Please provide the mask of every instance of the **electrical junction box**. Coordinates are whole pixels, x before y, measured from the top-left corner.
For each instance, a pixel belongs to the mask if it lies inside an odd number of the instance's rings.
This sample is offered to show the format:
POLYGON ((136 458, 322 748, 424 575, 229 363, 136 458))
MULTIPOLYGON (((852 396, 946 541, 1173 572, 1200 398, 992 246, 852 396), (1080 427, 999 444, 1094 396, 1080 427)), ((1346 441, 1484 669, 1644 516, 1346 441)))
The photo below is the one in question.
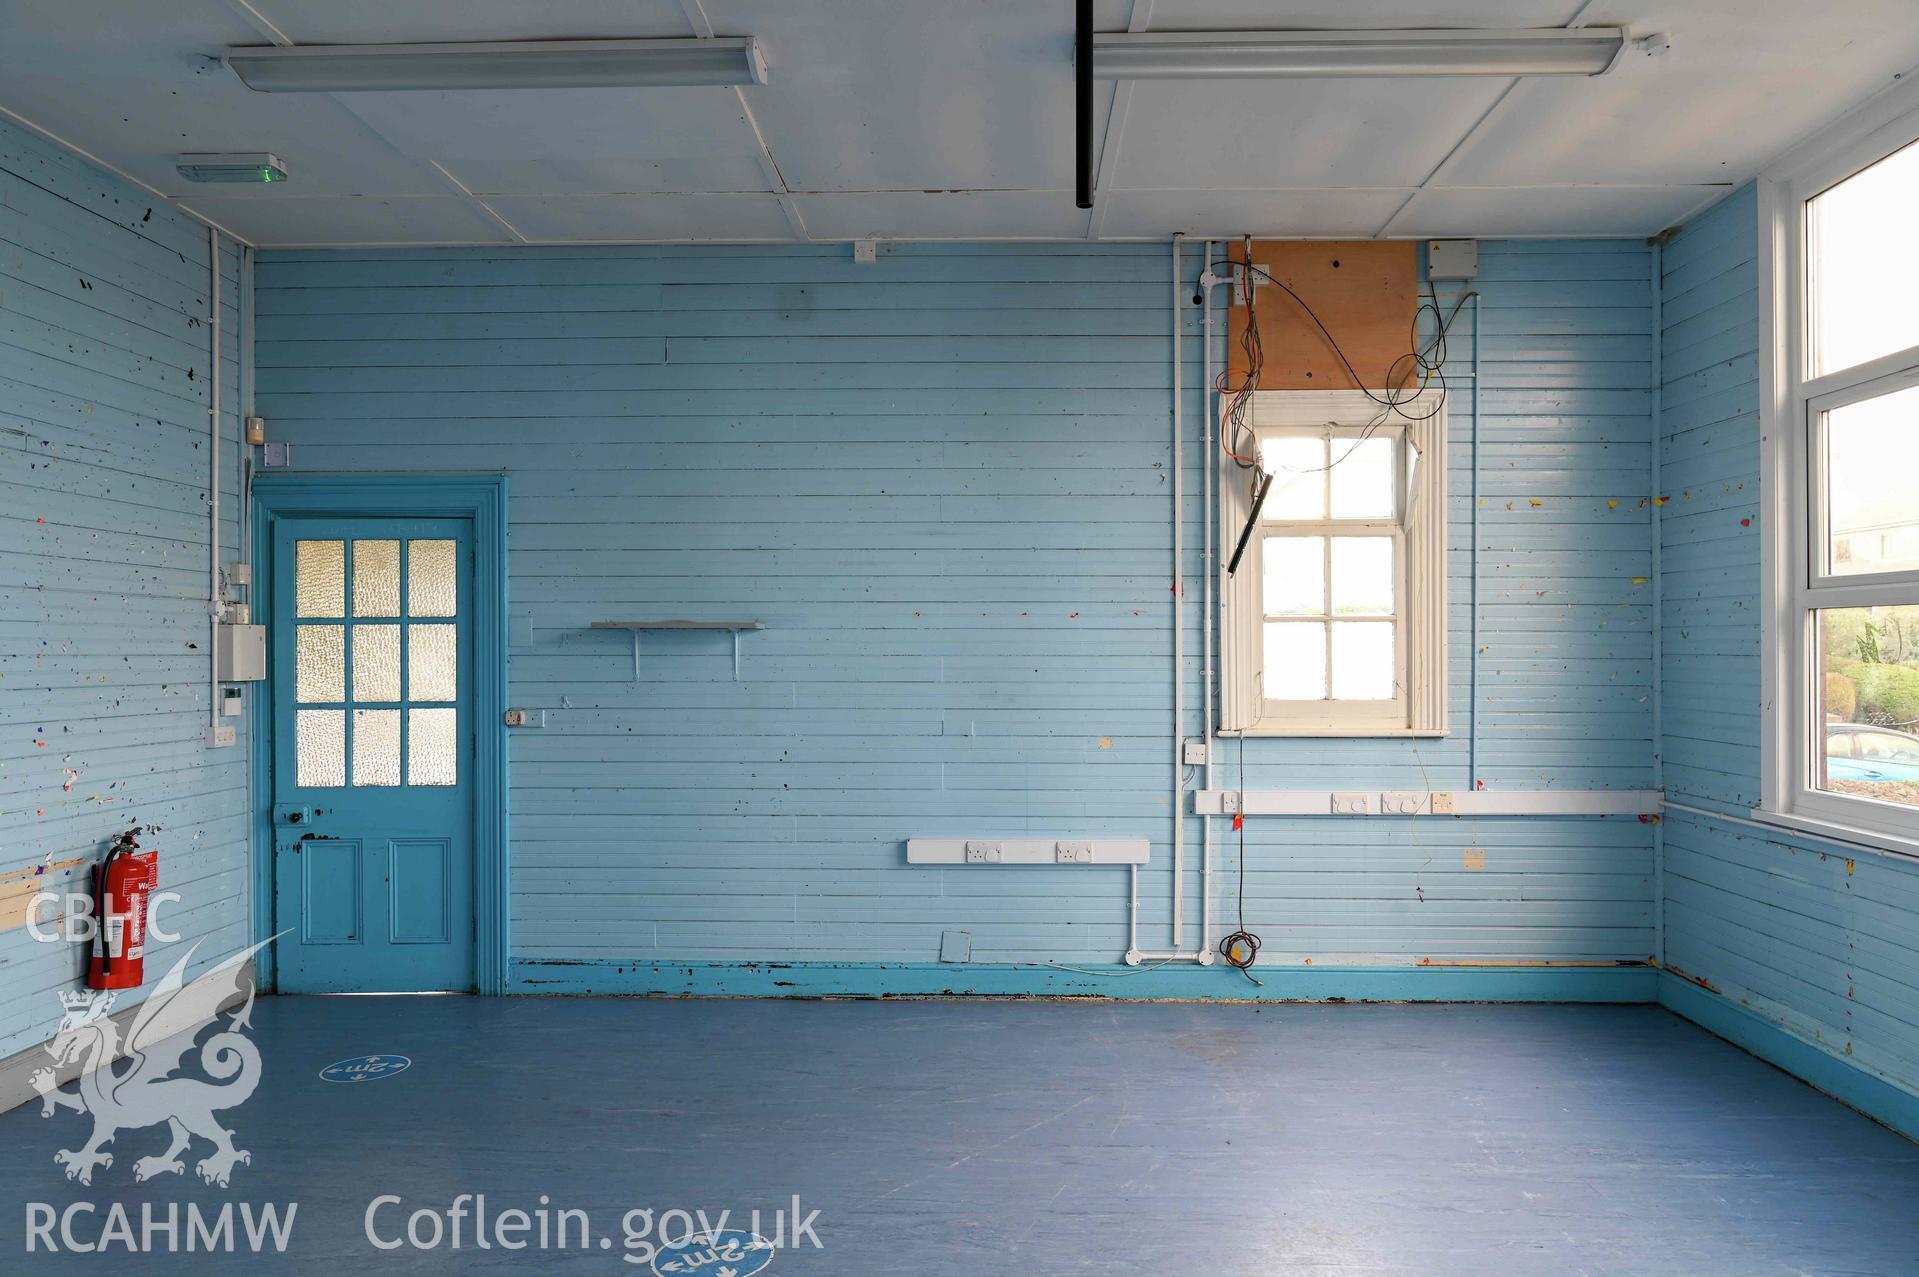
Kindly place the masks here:
POLYGON ((1474 280, 1477 274, 1477 245, 1475 240, 1454 239, 1450 240, 1432 240, 1427 242, 1427 273, 1430 280, 1474 280))
POLYGON ((220 623, 214 627, 214 677, 217 682, 243 682, 264 680, 267 676, 265 627, 261 625, 220 623))

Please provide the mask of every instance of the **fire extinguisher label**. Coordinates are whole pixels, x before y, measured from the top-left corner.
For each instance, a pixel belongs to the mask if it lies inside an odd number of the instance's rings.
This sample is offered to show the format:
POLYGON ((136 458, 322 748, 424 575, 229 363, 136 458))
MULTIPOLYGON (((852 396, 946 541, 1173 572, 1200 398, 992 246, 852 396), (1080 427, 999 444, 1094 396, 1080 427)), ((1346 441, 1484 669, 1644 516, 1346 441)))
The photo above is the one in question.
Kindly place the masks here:
POLYGON ((102 929, 108 951, 115 957, 124 956, 124 943, 125 921, 124 916, 110 915, 104 922, 102 929))

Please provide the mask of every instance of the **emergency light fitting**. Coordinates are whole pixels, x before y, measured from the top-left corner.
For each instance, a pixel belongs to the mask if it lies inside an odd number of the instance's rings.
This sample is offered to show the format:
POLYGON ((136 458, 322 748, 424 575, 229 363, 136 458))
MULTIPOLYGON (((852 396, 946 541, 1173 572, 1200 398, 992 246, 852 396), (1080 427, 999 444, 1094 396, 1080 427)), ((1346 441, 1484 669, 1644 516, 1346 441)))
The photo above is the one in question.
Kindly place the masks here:
POLYGON ((1407 76, 1594 76, 1610 70, 1626 43, 1626 31, 1617 27, 1576 28, 1238 31, 1094 34, 1092 41, 1093 76, 1100 79, 1407 76))
POLYGON ((290 177, 285 162, 271 152, 218 154, 206 153, 176 155, 176 169, 182 177, 192 182, 256 184, 284 182, 290 177))
POLYGON ((766 65, 754 37, 695 39, 608 39, 407 44, 275 46, 230 46, 222 60, 251 89, 262 92, 322 92, 738 85, 766 83, 766 65))

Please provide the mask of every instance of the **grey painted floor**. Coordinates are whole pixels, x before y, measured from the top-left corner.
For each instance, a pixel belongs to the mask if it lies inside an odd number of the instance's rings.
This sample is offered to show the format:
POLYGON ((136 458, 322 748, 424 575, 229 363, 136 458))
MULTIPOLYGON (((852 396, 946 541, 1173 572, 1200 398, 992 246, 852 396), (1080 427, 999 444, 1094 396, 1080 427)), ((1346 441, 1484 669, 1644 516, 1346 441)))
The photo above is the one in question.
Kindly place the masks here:
POLYGON ((730 1210, 732 1228, 800 1200, 823 1247, 777 1252, 768 1276, 1027 1273, 1472 1274, 1875 1274, 1919 1273, 1919 1148, 1660 1009, 1641 1007, 1230 1006, 1161 1004, 268 998, 254 1012, 264 1069, 258 1093, 222 1117, 251 1157, 223 1191, 187 1172, 135 1183, 132 1163, 167 1143, 162 1127, 122 1132, 90 1187, 66 1181, 52 1154, 84 1140, 89 1119, 30 1106, 0 1116, 0 1271, 646 1274, 649 1264, 623 1262, 621 1217, 632 1208, 730 1210), (73 1216, 75 1241, 99 1240, 116 1201, 131 1215, 193 1201, 209 1219, 224 1204, 299 1203, 285 1255, 25 1254, 27 1203, 95 1205, 73 1216), (404 1200, 374 1215, 382 1240, 402 1238, 412 1209, 445 1209, 460 1193, 485 1193, 487 1213, 574 1207, 591 1213, 592 1247, 475 1250, 469 1222, 460 1248, 376 1250, 363 1231, 368 1202, 386 1193, 404 1200), (380 1080, 335 1085, 317 1076, 326 1064, 366 1053, 403 1053, 412 1067, 380 1080))

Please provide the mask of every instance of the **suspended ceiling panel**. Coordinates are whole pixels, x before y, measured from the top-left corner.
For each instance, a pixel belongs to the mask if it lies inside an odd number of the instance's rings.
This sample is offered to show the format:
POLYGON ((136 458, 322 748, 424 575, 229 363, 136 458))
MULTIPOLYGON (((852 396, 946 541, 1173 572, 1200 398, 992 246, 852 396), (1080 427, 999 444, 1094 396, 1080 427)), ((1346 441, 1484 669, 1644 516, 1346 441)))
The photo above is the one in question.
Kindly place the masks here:
POLYGON ((769 183, 756 158, 758 146, 736 92, 724 86, 642 89, 524 90, 509 92, 400 92, 343 94, 340 99, 374 131, 405 155, 429 156, 474 192, 557 195, 660 192, 767 192, 769 183))
POLYGON ((283 202, 247 197, 196 196, 190 207, 224 228, 256 244, 361 244, 506 243, 515 241, 513 234, 469 200, 448 196, 310 196, 283 202))
POLYGON ((486 203, 526 239, 537 242, 708 241, 760 241, 792 238, 777 200, 769 194, 671 194, 574 196, 562 199, 521 196, 488 197, 486 203))
POLYGON ((1417 193, 1392 224, 1411 237, 1481 237, 1602 236, 1615 233, 1610 229, 1629 221, 1664 229, 1678 224, 1719 196, 1717 187, 1591 187, 1463 188, 1430 189, 1417 193))
MULTIPOLYGON (((1071 4, 1014 0, 902 3, 898 0, 758 0, 705 6, 717 33, 761 35, 769 63, 768 84, 749 93, 784 178, 795 191, 1065 189, 1070 208, 1074 143, 1071 49, 1071 4)), ((1114 27, 1124 29, 1126 5, 1109 5, 1114 27)))
POLYGON ((1176 232, 1278 236, 1651 235, 1750 177, 1771 157, 1919 66, 1919 28, 1908 0, 1619 0, 1306 0, 1100 0, 1100 30, 1394 26, 1556 26, 1579 19, 1671 34, 1671 51, 1590 80, 1142 81, 1097 85, 1098 206, 1074 209, 1070 4, 1011 0, 323 0, 12 0, 0 6, 0 107, 253 242, 266 245, 838 239, 1154 237, 1176 232), (759 36, 770 83, 744 88, 317 95, 251 93, 218 62, 224 45, 714 35, 759 36), (292 167, 292 181, 269 187, 196 187, 175 175, 172 156, 183 151, 275 151, 292 167))
POLYGON ((1086 224, 1086 212, 1075 208, 1070 190, 1063 201, 1055 191, 913 191, 806 194, 795 198, 809 233, 824 239, 996 238, 1081 238, 1086 224))
POLYGON ((1132 89, 1122 149, 1107 184, 1120 188, 1185 189, 1418 185, 1493 103, 1510 81, 1475 78, 1419 80, 1301 80, 1139 81, 1132 89))
POLYGON ((1248 224, 1271 228, 1261 238, 1351 238, 1353 224, 1382 225, 1415 193, 1410 189, 1335 189, 1221 190, 1117 190, 1104 197, 1101 233, 1111 238, 1162 238, 1176 233, 1219 238, 1237 237, 1248 224))
POLYGON ((1796 0, 1740 0, 1735 21, 1721 4, 1665 5, 1658 29, 1670 33, 1674 47, 1656 60, 1628 55, 1614 74, 1575 80, 1522 82, 1499 113, 1469 137, 1443 174, 1445 185, 1606 184, 1743 182, 1791 143, 1912 69, 1919 60, 1919 7, 1910 0, 1855 0, 1825 4, 1796 0))

